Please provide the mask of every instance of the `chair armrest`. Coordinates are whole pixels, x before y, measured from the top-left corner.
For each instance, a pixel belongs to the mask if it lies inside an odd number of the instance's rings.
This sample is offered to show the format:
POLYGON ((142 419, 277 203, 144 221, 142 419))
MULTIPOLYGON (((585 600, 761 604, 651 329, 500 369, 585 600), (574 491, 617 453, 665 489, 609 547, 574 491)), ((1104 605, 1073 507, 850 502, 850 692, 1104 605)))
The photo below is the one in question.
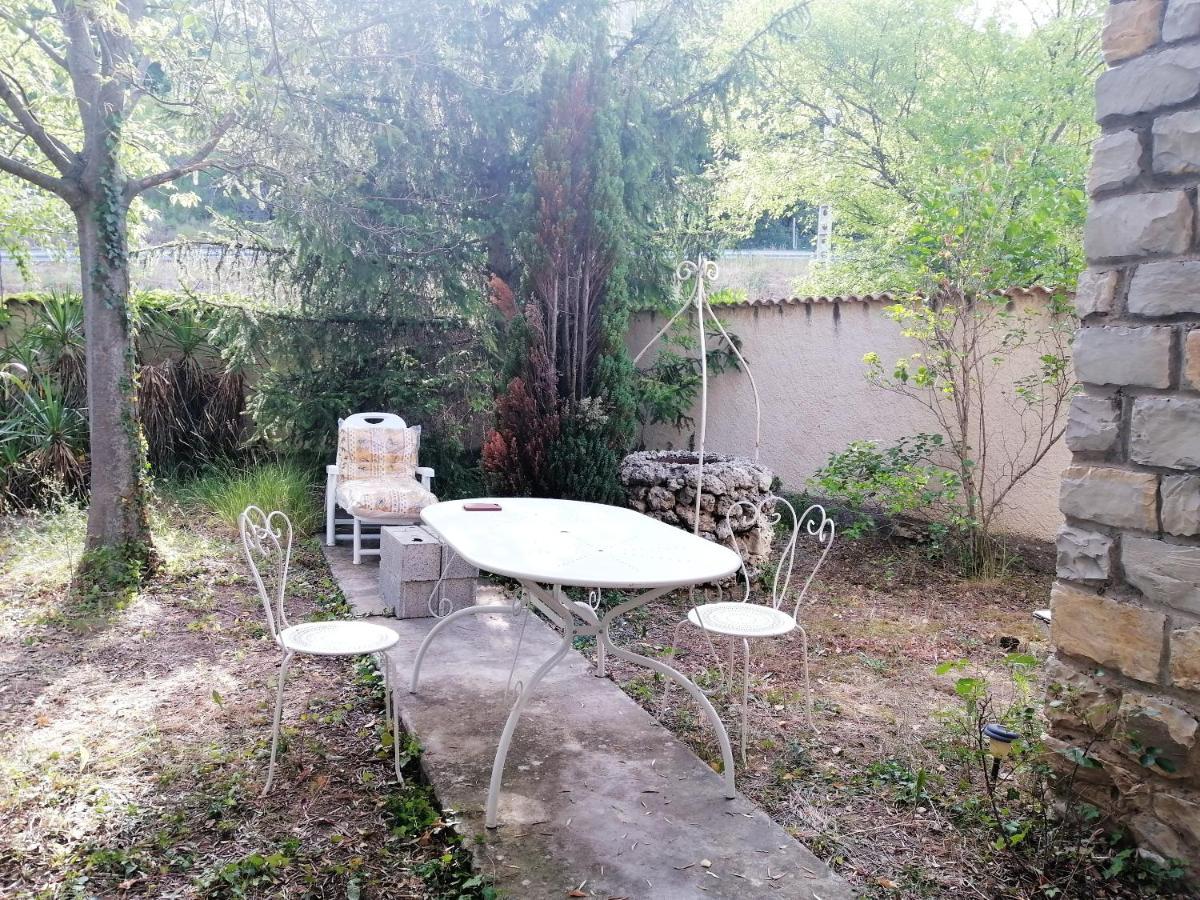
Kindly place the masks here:
POLYGON ((415 470, 415 474, 420 483, 427 491, 431 489, 431 482, 434 477, 434 469, 426 466, 418 466, 415 470))
POLYGON ((335 464, 330 464, 326 466, 326 475, 335 475, 339 474, 338 466, 335 464))

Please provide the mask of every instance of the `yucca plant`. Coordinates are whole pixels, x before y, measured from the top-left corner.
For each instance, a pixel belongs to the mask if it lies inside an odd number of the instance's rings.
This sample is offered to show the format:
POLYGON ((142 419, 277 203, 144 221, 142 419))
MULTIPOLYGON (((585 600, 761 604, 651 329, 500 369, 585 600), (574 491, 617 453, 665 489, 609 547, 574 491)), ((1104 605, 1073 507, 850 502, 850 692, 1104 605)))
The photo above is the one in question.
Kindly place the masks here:
POLYGON ((211 342, 214 317, 196 305, 187 303, 146 311, 142 318, 141 350, 143 357, 161 357, 141 366, 139 394, 142 421, 152 464, 159 468, 192 467, 233 453, 240 446, 245 387, 242 373, 221 370, 220 359, 211 342))
POLYGON ((64 402, 72 406, 83 406, 86 402, 86 367, 83 310, 81 297, 75 293, 51 291, 40 303, 34 305, 35 317, 25 336, 26 341, 37 353, 40 361, 39 374, 53 378, 59 385, 64 402))
POLYGON ((40 485, 60 484, 67 494, 77 494, 85 487, 88 473, 87 452, 88 427, 84 411, 67 403, 60 388, 51 380, 37 378, 20 396, 13 418, 13 433, 22 446, 22 460, 40 485))

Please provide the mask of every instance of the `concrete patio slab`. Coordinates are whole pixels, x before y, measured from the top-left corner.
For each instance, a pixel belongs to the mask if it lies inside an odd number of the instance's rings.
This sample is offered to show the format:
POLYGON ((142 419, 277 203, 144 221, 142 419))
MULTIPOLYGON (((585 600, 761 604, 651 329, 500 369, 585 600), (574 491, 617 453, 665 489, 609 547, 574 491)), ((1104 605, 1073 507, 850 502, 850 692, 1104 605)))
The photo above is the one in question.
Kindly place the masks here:
MULTIPOLYGON (((852 896, 847 885, 746 798, 724 799, 721 778, 610 681, 596 677, 590 662, 573 650, 546 676, 522 717, 509 754, 500 805, 500 828, 486 830, 482 814, 493 757, 510 704, 505 695, 514 647, 524 641, 515 679, 519 682, 560 645, 559 635, 533 615, 522 622, 499 614, 468 617, 446 629, 425 659, 418 694, 407 693, 412 659, 434 619, 381 620, 401 635, 391 659, 402 723, 423 745, 422 765, 444 808, 454 811, 480 870, 493 876, 504 897, 525 899, 577 896, 661 900, 708 897, 836 900, 852 896)), ((333 568, 349 600, 367 611, 373 602, 367 575, 378 567, 349 565, 349 551, 330 551, 331 564, 345 553, 348 564, 333 568)), ((484 586, 477 602, 504 608, 500 591, 484 586)))

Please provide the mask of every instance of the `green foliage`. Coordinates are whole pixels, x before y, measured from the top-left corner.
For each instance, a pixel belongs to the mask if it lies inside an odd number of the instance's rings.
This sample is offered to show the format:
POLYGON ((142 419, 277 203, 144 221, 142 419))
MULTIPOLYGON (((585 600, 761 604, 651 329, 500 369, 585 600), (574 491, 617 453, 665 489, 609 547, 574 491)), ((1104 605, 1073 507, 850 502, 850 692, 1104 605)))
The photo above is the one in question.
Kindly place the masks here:
POLYGON ((1027 653, 1009 653, 1004 659, 1011 683, 1001 690, 971 672, 971 663, 965 659, 948 660, 936 667, 936 674, 953 677, 957 704, 940 715, 944 730, 939 748, 950 779, 958 778, 958 792, 945 799, 933 794, 930 802, 943 803, 960 828, 985 836, 992 853, 1012 867, 1014 875, 1042 897, 1066 897, 1104 882, 1127 886, 1150 886, 1169 896, 1184 888, 1183 868, 1173 860, 1164 865, 1140 856, 1129 846, 1126 834, 1083 798, 1081 770, 1101 768, 1094 751, 1100 737, 1054 750, 1044 743, 1043 693, 1035 674, 1039 660, 1027 653), (991 774, 994 759, 982 730, 987 723, 997 723, 1019 735, 994 779, 991 774))
POLYGON ((854 441, 843 451, 833 453, 825 465, 809 479, 809 487, 817 493, 847 507, 854 516, 853 521, 842 529, 842 535, 852 538, 860 537, 879 526, 877 516, 902 516, 916 513, 948 515, 952 520, 962 520, 958 505, 961 482, 955 473, 936 464, 932 459, 943 447, 943 436, 934 434, 917 434, 882 449, 878 441, 854 441))
MULTIPOLYGON (((79 497, 86 494, 89 473, 87 403, 82 304, 78 293, 50 292, 9 298, 24 307, 20 327, 10 324, 11 337, 0 353, 0 482, 0 505, 24 510, 51 502, 60 496, 79 497)), ((246 386, 240 370, 225 367, 214 339, 218 310, 187 295, 160 293, 134 297, 135 309, 142 324, 138 336, 139 414, 152 462, 158 472, 195 468, 203 463, 231 459, 241 451, 246 386)))
POLYGON ((560 497, 607 504, 624 505, 625 492, 617 476, 623 452, 615 447, 606 414, 596 409, 598 403, 590 406, 582 405, 573 413, 562 419, 558 434, 549 451, 548 480, 548 496, 560 497))
POLYGON ((1072 283, 1082 264, 1081 236, 1086 204, 1083 183, 1095 129, 1091 99, 1103 5, 1095 0, 1038 7, 1035 27, 1022 30, 1004 21, 1004 5, 989 14, 966 0, 853 0, 840 4, 812 4, 809 26, 762 51, 775 77, 747 94, 719 129, 717 216, 747 233, 761 214, 786 215, 801 201, 834 205, 836 263, 814 269, 802 291, 818 293, 916 290, 945 273, 946 247, 973 242, 978 270, 992 287, 1072 283))
POLYGON ((289 460, 279 460, 247 466, 213 467, 193 478, 182 482, 174 489, 182 502, 209 513, 228 525, 236 526, 241 512, 250 504, 256 505, 266 511, 281 510, 292 520, 295 535, 302 535, 314 532, 323 520, 323 511, 316 494, 317 469, 289 460))
POLYGON ((946 264, 958 273, 930 289, 926 296, 914 295, 884 310, 918 350, 888 367, 875 352, 864 355, 869 383, 926 407, 944 437, 944 464, 958 476, 961 515, 945 524, 969 531, 962 562, 970 574, 990 576, 1004 569, 1004 545, 994 537, 994 526, 1015 488, 1046 456, 1063 435, 1068 402, 1076 387, 1069 363, 1070 342, 1077 323, 1064 295, 1051 293, 1044 306, 1021 305, 1002 295, 987 292, 986 279, 974 272, 970 244, 962 257, 948 252, 946 264))
POLYGON ((259 895, 277 882, 283 870, 291 866, 300 845, 299 839, 288 838, 276 849, 270 853, 252 852, 222 865, 213 867, 200 878, 197 887, 201 896, 210 900, 241 900, 246 897, 259 895))

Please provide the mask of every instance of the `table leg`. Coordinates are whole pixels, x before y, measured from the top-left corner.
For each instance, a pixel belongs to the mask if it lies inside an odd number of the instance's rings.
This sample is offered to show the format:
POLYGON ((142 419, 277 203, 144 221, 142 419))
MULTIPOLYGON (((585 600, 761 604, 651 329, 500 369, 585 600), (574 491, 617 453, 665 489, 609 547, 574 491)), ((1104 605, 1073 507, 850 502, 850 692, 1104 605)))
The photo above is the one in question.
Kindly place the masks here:
POLYGON ((497 827, 499 797, 507 753, 522 712, 541 680, 566 654, 572 647, 574 632, 574 622, 569 610, 563 602, 562 589, 556 586, 554 590, 554 605, 563 610, 563 640, 559 648, 540 665, 521 692, 510 711, 503 730, 491 774, 485 812, 485 825, 488 829, 497 827))
POLYGON ((659 588, 647 592, 615 607, 607 613, 602 620, 599 638, 609 653, 621 659, 647 667, 672 680, 684 688, 704 711, 716 733, 722 756, 724 778, 727 798, 732 799, 736 796, 734 759, 729 737, 719 716, 708 698, 700 688, 675 669, 658 660, 637 654, 616 645, 612 642, 610 631, 612 620, 632 609, 650 603, 673 588, 659 588))
POLYGON ((415 659, 410 682, 409 693, 416 693, 419 679, 420 669, 425 655, 433 639, 444 629, 459 619, 466 616, 491 613, 496 614, 514 615, 520 611, 522 605, 519 599, 508 606, 498 605, 471 606, 455 612, 439 620, 422 641, 415 659))

